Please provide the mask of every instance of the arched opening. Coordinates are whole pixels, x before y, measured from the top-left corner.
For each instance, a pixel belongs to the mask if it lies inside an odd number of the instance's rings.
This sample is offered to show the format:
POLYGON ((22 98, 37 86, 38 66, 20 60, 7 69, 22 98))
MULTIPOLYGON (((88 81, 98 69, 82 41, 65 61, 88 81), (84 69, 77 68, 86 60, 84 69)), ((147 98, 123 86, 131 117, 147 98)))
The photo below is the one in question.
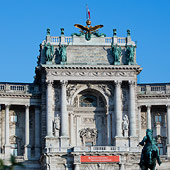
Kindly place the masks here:
POLYGON ((91 89, 81 91, 79 94, 78 93, 74 100, 74 121, 75 139, 76 137, 75 145, 78 146, 102 146, 107 145, 107 126, 106 111, 105 104, 106 106, 106 101, 104 97, 99 91, 91 89))

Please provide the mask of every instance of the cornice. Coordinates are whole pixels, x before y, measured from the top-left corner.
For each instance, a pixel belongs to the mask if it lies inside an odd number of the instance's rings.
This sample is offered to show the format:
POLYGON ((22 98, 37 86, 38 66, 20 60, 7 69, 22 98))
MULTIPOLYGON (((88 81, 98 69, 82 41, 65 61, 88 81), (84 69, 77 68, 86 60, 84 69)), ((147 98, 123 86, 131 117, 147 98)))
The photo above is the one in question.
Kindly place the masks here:
POLYGON ((17 98, 25 98, 32 99, 30 98, 39 99, 40 97, 40 95, 24 94, 14 94, 10 93, 12 94, 8 93, 0 93, 0 97, 4 97, 17 98))
POLYGON ((41 67, 47 69, 57 69, 61 70, 59 69, 63 70, 61 69, 68 70, 66 69, 71 70, 69 69, 77 70, 75 69, 82 70, 80 69, 87 70, 127 70, 138 71, 139 73, 143 70, 142 69, 139 65, 118 65, 120 66, 112 65, 50 65, 42 64, 41 67))

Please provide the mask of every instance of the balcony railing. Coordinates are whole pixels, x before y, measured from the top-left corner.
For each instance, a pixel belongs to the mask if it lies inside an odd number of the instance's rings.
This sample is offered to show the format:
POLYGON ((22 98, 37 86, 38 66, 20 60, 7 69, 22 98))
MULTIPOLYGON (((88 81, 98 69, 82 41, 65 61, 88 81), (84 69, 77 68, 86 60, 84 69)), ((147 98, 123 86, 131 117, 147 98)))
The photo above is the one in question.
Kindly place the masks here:
POLYGON ((170 84, 161 84, 163 85, 159 84, 150 85, 148 84, 149 85, 145 84, 147 85, 141 84, 143 85, 138 85, 137 90, 138 88, 138 93, 141 94, 170 94, 170 84))
MULTIPOLYGON (((114 41, 114 44, 123 45, 125 45, 127 42, 127 38, 125 37, 102 37, 100 37, 104 39, 102 39, 99 41, 97 40, 95 44, 97 45, 97 43, 101 44, 101 42, 104 46, 104 44, 107 45, 111 45, 114 41)), ((74 36, 72 37, 73 36, 66 37, 62 37, 56 36, 58 37, 52 36, 51 35, 50 40, 51 44, 55 45, 59 45, 60 43, 65 44, 74 45, 76 42, 74 40, 75 37, 74 36)))
POLYGON ((36 86, 32 84, 16 84, 8 83, 10 84, 6 83, 2 83, 2 85, 0 82, 0 93, 13 93, 17 94, 15 93, 22 94, 26 94, 35 93, 39 93, 39 89, 38 86, 36 86))

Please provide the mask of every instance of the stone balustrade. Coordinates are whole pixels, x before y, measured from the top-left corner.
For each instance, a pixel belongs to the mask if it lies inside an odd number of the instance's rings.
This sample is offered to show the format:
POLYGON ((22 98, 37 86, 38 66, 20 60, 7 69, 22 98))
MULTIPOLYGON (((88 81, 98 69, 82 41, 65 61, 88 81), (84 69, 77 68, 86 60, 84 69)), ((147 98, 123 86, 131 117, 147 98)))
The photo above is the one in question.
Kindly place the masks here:
POLYGON ((19 84, 13 83, 15 84, 9 83, 0 83, 0 93, 8 93, 23 94, 36 94, 34 93, 38 94, 39 92, 39 87, 34 85, 35 84, 27 84, 17 83, 19 84))
POLYGON ((170 84, 166 83, 168 84, 138 84, 137 89, 137 93, 140 94, 170 94, 170 84))
MULTIPOLYGON (((81 39, 82 37, 84 40, 84 37, 71 36, 67 37, 66 36, 62 37, 58 36, 50 36, 49 40, 51 44, 55 45, 59 45, 61 43, 66 45, 70 44, 68 45, 75 45, 77 42, 76 38, 77 40, 77 38, 81 39)), ((99 42, 97 38, 96 42, 91 42, 94 43, 96 45, 98 45, 98 43, 103 45, 111 45, 112 42, 116 44, 125 46, 128 42, 126 37, 113 37, 115 38, 111 37, 96 37, 101 39, 100 40, 99 42)), ((87 42, 90 43, 90 42, 91 41, 87 42)), ((95 36, 94 38, 96 38, 95 36)))

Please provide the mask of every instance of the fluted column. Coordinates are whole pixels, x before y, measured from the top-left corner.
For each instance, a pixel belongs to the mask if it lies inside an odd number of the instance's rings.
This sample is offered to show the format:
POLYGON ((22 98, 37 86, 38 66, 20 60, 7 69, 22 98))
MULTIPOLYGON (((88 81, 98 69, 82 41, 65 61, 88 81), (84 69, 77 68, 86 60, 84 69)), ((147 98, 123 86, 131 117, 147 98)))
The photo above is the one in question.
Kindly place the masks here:
POLYGON ((61 136, 69 137, 68 136, 68 116, 67 107, 66 92, 66 88, 67 82, 63 80, 61 82, 60 80, 61 86, 61 136))
POLYGON ((35 107, 35 155, 38 159, 40 155, 40 108, 36 106, 35 107))
POLYGON ((46 114, 47 120, 47 136, 53 136, 53 134, 52 127, 53 129, 52 122, 52 89, 53 81, 50 81, 50 80, 46 82, 47 84, 46 99, 46 110, 47 108, 46 112, 47 116, 46 114))
POLYGON ((117 81, 115 83, 115 107, 116 123, 116 137, 121 137, 122 135, 122 118, 121 103, 122 105, 121 96, 121 82, 117 81))
POLYGON ((136 83, 134 81, 130 81, 129 84, 129 115, 130 125, 130 129, 129 133, 130 131, 130 136, 135 137, 136 135, 136 118, 135 109, 136 105, 135 107, 136 102, 135 97, 135 89, 136 83))
POLYGON ((73 112, 70 112, 70 136, 71 142, 71 146, 75 146, 75 136, 74 133, 75 135, 74 130, 74 122, 73 121, 74 117, 73 112))
POLYGON ((107 118, 107 133, 108 145, 111 145, 111 115, 108 111, 107 118))
POLYGON ((25 158, 25 159, 29 159, 31 154, 31 149, 29 143, 30 143, 29 128, 29 105, 24 106, 26 107, 25 110, 25 156, 24 154, 25 158))
POLYGON ((10 150, 9 135, 9 111, 10 105, 5 105, 5 155, 8 156, 10 155, 10 150))
POLYGON ((151 106, 148 105, 147 108, 147 129, 151 129, 151 106))
POLYGON ((141 107, 143 106, 138 106, 138 114, 139 128, 139 140, 141 140, 141 107))

